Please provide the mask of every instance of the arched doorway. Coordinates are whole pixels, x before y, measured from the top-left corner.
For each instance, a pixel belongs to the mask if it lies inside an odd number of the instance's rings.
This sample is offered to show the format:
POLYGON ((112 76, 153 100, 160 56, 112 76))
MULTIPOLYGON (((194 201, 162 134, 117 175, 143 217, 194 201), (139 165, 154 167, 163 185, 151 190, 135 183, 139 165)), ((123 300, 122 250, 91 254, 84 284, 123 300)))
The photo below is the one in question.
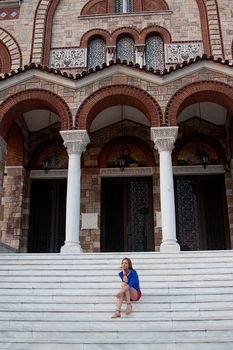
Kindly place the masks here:
POLYGON ((220 105, 213 102, 202 101, 189 104, 179 115, 177 120, 179 127, 179 131, 182 136, 176 141, 176 148, 173 155, 173 162, 175 166, 174 184, 175 190, 177 238, 182 250, 217 250, 230 248, 229 221, 228 221, 225 179, 228 169, 226 153, 218 140, 225 136, 224 128, 227 118, 227 109, 220 105))
POLYGON ((33 131, 31 138, 37 146, 31 155, 29 165, 31 176, 30 186, 31 190, 30 201, 30 212, 28 236, 27 251, 30 253, 55 253, 60 252, 61 247, 64 243, 65 239, 65 224, 66 202, 67 176, 66 171, 68 164, 68 157, 65 148, 62 144, 62 140, 59 133, 60 129, 60 121, 58 115, 48 110, 32 110, 24 115, 25 120, 28 124, 32 123, 31 127, 33 131), (36 125, 32 122, 35 118, 41 121, 36 125))
POLYGON ((145 140, 149 125, 143 113, 135 108, 123 105, 108 108, 99 114, 96 118, 93 124, 93 129, 100 121, 104 124, 109 118, 105 119, 105 116, 110 115, 116 118, 115 123, 111 123, 111 128, 117 129, 116 134, 120 135, 115 137, 105 144, 100 155, 99 161, 102 172, 101 179, 101 251, 145 251, 154 250, 153 215, 153 186, 152 169, 154 162, 154 156, 152 151, 145 140), (140 131, 143 136, 139 137, 140 131))

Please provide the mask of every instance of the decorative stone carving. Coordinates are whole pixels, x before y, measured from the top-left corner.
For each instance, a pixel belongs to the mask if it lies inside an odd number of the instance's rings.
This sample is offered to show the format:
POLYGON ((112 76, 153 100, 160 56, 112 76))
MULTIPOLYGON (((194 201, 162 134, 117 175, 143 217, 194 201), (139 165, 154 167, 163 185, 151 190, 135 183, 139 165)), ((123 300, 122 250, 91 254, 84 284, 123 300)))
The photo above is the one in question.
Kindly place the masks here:
POLYGON ((167 150, 172 151, 173 147, 174 149, 174 144, 177 137, 178 131, 178 127, 154 127, 156 128, 151 128, 151 138, 155 145, 155 147, 159 152, 167 150))
POLYGON ((190 42, 184 43, 180 42, 182 43, 177 43, 165 44, 165 60, 167 64, 182 63, 183 61, 187 61, 198 56, 202 56, 204 52, 203 51, 203 43, 201 42, 190 42))
POLYGON ((66 48, 58 49, 60 48, 55 48, 50 51, 50 67, 56 69, 78 68, 87 66, 87 49, 85 48, 66 48))
POLYGON ((86 146, 90 141, 88 134, 86 130, 69 130, 67 131, 60 131, 62 137, 64 141, 64 144, 67 149, 68 154, 80 154, 80 156, 82 152, 85 152, 86 146))

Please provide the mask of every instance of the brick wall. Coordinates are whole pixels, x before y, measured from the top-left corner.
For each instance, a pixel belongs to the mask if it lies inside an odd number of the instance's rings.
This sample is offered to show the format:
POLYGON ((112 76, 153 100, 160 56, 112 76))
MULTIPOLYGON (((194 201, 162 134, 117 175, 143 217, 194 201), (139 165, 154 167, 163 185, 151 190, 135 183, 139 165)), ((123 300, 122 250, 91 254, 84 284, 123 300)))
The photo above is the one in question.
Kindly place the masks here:
POLYGON ((2 213, 0 224, 0 237, 1 241, 10 246, 14 248, 18 251, 22 244, 22 251, 25 251, 25 248, 22 243, 27 236, 28 230, 29 206, 29 200, 26 194, 28 191, 26 186, 28 182, 25 171, 23 167, 6 167, 3 185, 2 213))

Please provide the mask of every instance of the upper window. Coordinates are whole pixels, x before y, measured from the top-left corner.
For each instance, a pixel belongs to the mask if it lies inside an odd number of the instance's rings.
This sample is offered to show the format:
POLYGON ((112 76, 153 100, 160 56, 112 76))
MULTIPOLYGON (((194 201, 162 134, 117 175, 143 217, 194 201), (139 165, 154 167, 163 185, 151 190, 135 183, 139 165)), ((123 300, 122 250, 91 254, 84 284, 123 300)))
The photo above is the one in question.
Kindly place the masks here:
POLYGON ((133 0, 116 0, 116 13, 125 13, 132 12, 134 11, 133 6, 133 0))
POLYGON ((134 52, 135 50, 134 45, 134 41, 131 37, 127 37, 127 36, 119 39, 117 43, 117 51, 116 49, 117 54, 117 58, 118 58, 121 60, 125 60, 128 62, 134 62, 134 52))
POLYGON ((106 48, 105 41, 101 38, 94 38, 89 42, 88 49, 88 68, 93 68, 93 69, 97 66, 102 66, 103 63, 105 63, 106 57, 106 48))
POLYGON ((156 71, 158 69, 162 71, 164 68, 164 48, 163 41, 161 37, 157 35, 152 35, 148 37, 147 37, 145 45, 145 59, 147 68, 153 67, 156 71))
POLYGON ((89 0, 86 4, 81 11, 81 15, 99 15, 109 13, 126 13, 146 11, 150 11, 155 12, 160 11, 169 10, 168 5, 165 0, 89 0))

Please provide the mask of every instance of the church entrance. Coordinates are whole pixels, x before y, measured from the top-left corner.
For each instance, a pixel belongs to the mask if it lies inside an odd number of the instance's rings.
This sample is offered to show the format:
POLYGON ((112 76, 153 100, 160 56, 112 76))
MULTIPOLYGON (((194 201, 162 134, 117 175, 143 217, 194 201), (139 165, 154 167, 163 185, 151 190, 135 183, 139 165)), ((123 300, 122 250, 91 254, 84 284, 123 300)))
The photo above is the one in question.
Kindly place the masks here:
POLYGON ((148 177, 130 178, 103 178, 101 184, 101 206, 102 210, 101 215, 101 251, 107 252, 146 251, 154 250, 153 227, 152 183, 152 178, 148 177))
POLYGON ((181 247, 181 250, 216 250, 227 249, 230 247, 229 242, 229 229, 226 204, 224 177, 223 175, 211 175, 209 176, 175 176, 174 181, 176 204, 177 240, 181 247))
POLYGON ((66 200, 66 180, 61 179, 53 180, 32 180, 30 217, 28 243, 28 253, 53 253, 60 252, 60 248, 64 244, 65 238, 65 222, 66 200))

